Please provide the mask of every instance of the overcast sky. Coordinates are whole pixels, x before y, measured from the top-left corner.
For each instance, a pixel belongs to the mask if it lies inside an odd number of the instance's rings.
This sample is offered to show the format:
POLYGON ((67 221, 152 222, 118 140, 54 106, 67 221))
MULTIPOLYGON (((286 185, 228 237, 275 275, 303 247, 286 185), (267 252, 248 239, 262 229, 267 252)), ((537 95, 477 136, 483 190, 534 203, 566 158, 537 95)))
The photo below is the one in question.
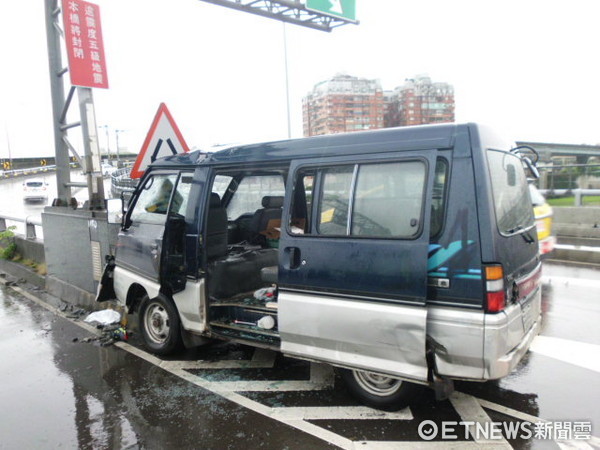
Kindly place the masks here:
MULTIPOLYGON (((292 127, 292 137, 302 137, 302 99, 317 83, 341 72, 354 76, 380 79, 384 89, 392 89, 418 74, 427 74, 435 81, 450 82, 455 88, 457 122, 475 121, 489 124, 515 140, 584 144, 600 144, 600 76, 599 31, 600 3, 596 0, 573 0, 569 2, 549 0, 461 0, 447 1, 356 0, 359 25, 346 25, 327 33, 286 24, 292 127)), ((100 8, 110 89, 94 89, 97 124, 110 126, 110 148, 115 151, 114 129, 122 129, 119 142, 130 151, 138 152, 160 102, 166 103, 189 146, 203 148, 213 144, 244 143, 287 138, 283 25, 276 21, 195 0, 96 0, 100 8)), ((5 1, 0 16, 0 158, 7 158, 9 143, 12 157, 54 155, 43 0, 5 1)), ((106 146, 106 132, 100 129, 100 146, 106 146)))

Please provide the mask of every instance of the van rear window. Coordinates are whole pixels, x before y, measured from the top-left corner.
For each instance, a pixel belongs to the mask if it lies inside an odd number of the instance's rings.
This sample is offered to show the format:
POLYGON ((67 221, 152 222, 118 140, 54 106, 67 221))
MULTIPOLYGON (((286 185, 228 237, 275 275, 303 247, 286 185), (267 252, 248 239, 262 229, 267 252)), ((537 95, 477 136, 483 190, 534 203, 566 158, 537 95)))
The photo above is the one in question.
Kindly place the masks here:
POLYGON ((527 180, 521 161, 517 156, 504 151, 488 150, 487 154, 492 185, 492 190, 497 224, 501 234, 508 235, 533 227, 534 223, 533 209, 529 193, 527 180))

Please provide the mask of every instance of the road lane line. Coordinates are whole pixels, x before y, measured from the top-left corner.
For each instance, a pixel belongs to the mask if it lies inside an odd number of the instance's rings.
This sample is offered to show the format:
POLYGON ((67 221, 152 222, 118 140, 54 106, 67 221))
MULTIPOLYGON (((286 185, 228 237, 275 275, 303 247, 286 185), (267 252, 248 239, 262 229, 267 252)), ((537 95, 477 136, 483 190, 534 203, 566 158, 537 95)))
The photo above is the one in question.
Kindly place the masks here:
POLYGON ((274 352, 269 352, 273 354, 268 358, 262 355, 255 359, 254 354, 252 360, 231 360, 209 361, 200 360, 194 361, 170 361, 170 367, 188 370, 193 370, 234 369, 255 369, 264 368, 268 369, 274 367, 275 360, 275 356, 274 352))
POLYGON ((449 399, 455 409, 461 418, 461 422, 469 422, 468 429, 471 436, 477 444, 494 444, 499 447, 513 449, 510 445, 504 438, 491 440, 484 439, 475 431, 479 426, 483 429, 491 429, 492 420, 484 410, 475 397, 459 392, 454 392, 449 399))
POLYGON ((255 391, 266 392, 278 392, 307 391, 324 390, 332 387, 328 384, 314 383, 312 381, 294 380, 281 380, 259 381, 249 380, 251 381, 214 381, 206 380, 214 386, 210 389, 220 392, 251 392, 255 391))
POLYGON ((530 347, 530 351, 587 369, 600 372, 600 345, 592 344, 552 337, 538 335, 533 341, 530 347))
MULTIPOLYGON (((359 441, 355 442, 355 449, 376 450, 402 450, 406 449, 411 450, 472 450, 477 450, 483 448, 492 450, 496 448, 499 449, 505 449, 508 447, 504 443, 493 441, 484 444, 471 441, 453 441, 446 440, 442 441, 432 441, 428 442, 420 441, 359 441)), ((513 448, 509 446, 508 448, 513 448)))
MULTIPOLYGON (((412 442, 374 441, 353 441, 302 419, 286 418, 277 418, 283 408, 271 408, 232 391, 216 391, 215 389, 219 383, 205 380, 177 366, 178 361, 164 361, 125 342, 115 342, 114 345, 182 379, 255 412, 278 421, 344 449, 352 450, 363 449, 385 450, 393 449, 476 449, 483 445, 487 448, 507 448, 507 441, 453 442, 444 441, 428 442, 416 441, 412 442)), ((460 393, 454 393, 451 401, 463 421, 471 420, 475 417, 485 420, 491 420, 483 410, 478 411, 467 398, 475 399, 480 406, 515 418, 533 423, 549 421, 494 403, 460 393)), ((11 289, 47 310, 67 320, 94 335, 101 335, 101 331, 86 323, 72 318, 62 311, 18 286, 6 285, 11 289)), ((311 381, 305 383, 316 381, 320 384, 329 384, 333 371, 328 376, 326 371, 327 365, 311 363, 311 381)), ((561 448, 583 448, 600 447, 600 439, 594 436, 588 441, 556 441, 561 448)), ((257 361, 266 356, 259 355, 257 361)), ((0 278, 0 284, 7 284, 0 278)), ((376 414, 381 411, 373 410, 376 414)), ((562 340, 570 343, 574 341, 562 340)), ((544 345, 550 345, 547 341, 544 345)))
POLYGON ((272 407, 272 417, 279 419, 298 420, 396 420, 413 420, 413 415, 411 411, 408 407, 396 412, 388 412, 374 409, 364 406, 341 406, 337 407, 272 407))
MULTIPOLYGON (((551 423, 551 421, 506 407, 480 398, 476 398, 480 405, 485 408, 519 420, 529 422, 533 424, 540 422, 541 423, 551 423)), ((592 445, 600 449, 600 438, 593 436, 589 440, 583 441, 569 440, 571 441, 556 440, 557 444, 563 444, 563 448, 582 448, 580 447, 576 446, 568 447, 573 443, 578 443, 589 444, 587 448, 591 448, 592 445)))
MULTIPOLYGON (((182 379, 261 415, 271 418, 273 409, 234 392, 224 391, 218 392, 214 389, 218 383, 206 381, 182 369, 171 367, 170 361, 164 361, 125 342, 114 342, 115 346, 156 366, 182 379)), ((354 450, 354 445, 352 441, 342 436, 318 426, 302 420, 283 420, 278 421, 343 449, 354 450)), ((101 331, 81 321, 71 319, 60 310, 17 286, 7 286, 22 295, 36 304, 95 335, 101 335, 101 331)))
POLYGON ((542 284, 573 286, 579 287, 600 288, 600 281, 594 279, 580 278, 557 276, 542 276, 542 284))
POLYGON ((219 383, 209 382, 181 369, 175 370, 170 370, 166 368, 167 371, 191 383, 221 396, 226 399, 231 401, 254 412, 285 424, 344 449, 353 450, 354 446, 352 441, 342 436, 318 426, 302 420, 282 419, 277 419, 273 417, 273 408, 262 404, 235 392, 227 391, 216 392, 212 389, 219 383))

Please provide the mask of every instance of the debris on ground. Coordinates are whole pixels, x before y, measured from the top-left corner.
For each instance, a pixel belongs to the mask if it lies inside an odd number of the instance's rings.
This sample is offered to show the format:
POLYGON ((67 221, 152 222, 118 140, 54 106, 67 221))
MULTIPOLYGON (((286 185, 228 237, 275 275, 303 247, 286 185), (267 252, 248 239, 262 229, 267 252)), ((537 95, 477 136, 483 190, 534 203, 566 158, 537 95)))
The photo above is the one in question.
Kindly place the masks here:
POLYGON ((88 315, 84 320, 84 322, 89 323, 96 322, 102 325, 109 325, 120 322, 121 318, 121 314, 115 310, 109 309, 104 309, 106 310, 96 311, 88 315))
MULTIPOLYGON (((132 334, 133 333, 129 332, 122 326, 118 323, 114 324, 108 325, 98 325, 98 328, 102 330, 102 334, 98 336, 87 337, 79 341, 85 343, 97 342, 100 346, 104 347, 112 345, 116 342, 123 341, 127 341, 132 334)), ((74 338, 73 341, 74 343, 80 340, 78 338, 74 338)))

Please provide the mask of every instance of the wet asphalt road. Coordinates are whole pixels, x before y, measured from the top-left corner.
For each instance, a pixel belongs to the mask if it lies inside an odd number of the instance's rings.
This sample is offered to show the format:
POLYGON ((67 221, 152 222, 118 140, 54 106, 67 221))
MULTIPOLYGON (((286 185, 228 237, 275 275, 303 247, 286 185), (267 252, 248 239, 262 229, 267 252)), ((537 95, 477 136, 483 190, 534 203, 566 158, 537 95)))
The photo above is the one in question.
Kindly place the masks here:
MULTIPOLYGON (((3 411, 0 423, 0 449, 96 448, 146 448, 150 449, 221 448, 385 448, 449 445, 448 441, 423 442, 417 434, 418 424, 427 419, 441 425, 443 421, 466 421, 478 417, 497 422, 524 422, 542 418, 553 422, 584 421, 592 424, 592 435, 600 436, 600 378, 598 372, 600 341, 600 271, 547 264, 544 270, 543 302, 544 322, 542 333, 515 372, 503 380, 485 383, 456 383, 457 396, 450 400, 436 403, 431 392, 425 393, 418 404, 392 415, 364 409, 349 396, 340 381, 327 366, 314 365, 234 344, 220 343, 189 351, 170 360, 160 360, 140 350, 135 345, 101 347, 97 341, 83 342, 92 332, 46 309, 10 287, 0 286, 0 319, 4 332, 0 342, 0 403, 3 411)), ((530 438, 494 441, 492 445, 519 448, 600 448, 597 441, 566 441, 530 438)), ((485 445, 470 438, 452 442, 459 448, 485 445)), ((43 297, 42 292, 33 292, 34 297, 43 297)))

